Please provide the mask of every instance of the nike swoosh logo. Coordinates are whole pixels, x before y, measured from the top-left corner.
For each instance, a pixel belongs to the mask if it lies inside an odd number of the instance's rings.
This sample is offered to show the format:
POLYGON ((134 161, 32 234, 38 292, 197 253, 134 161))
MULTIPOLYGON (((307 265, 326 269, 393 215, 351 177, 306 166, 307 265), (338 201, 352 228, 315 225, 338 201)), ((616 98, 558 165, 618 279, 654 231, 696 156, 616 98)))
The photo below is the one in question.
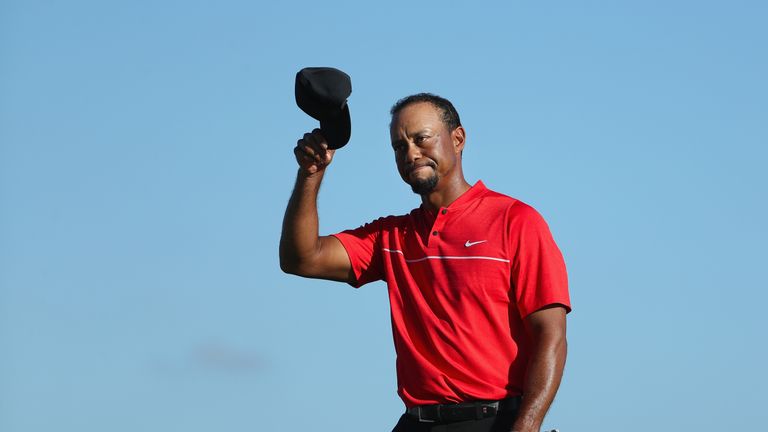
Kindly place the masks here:
POLYGON ((463 246, 468 247, 478 244, 482 243, 487 242, 487 240, 483 240, 474 242, 470 242, 469 239, 465 244, 465 245, 463 246))

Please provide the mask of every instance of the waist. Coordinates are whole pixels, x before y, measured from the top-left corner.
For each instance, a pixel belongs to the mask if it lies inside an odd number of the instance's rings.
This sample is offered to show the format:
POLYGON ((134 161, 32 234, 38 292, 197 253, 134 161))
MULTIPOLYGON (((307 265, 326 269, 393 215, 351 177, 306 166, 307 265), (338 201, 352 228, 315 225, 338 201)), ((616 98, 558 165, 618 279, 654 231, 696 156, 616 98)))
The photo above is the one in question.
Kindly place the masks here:
POLYGON ((520 408, 521 396, 517 396, 500 400, 492 401, 473 401, 451 404, 442 404, 422 405, 411 407, 406 410, 407 414, 421 422, 452 422, 470 420, 477 420, 497 415, 498 413, 516 411, 520 408))

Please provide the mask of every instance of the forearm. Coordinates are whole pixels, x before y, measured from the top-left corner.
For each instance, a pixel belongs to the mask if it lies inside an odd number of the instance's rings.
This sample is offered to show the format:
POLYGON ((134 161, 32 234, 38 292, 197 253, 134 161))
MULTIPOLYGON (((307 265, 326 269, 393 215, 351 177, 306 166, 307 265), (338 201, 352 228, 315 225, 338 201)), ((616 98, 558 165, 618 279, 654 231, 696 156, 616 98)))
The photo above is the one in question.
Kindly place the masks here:
POLYGON ((301 264, 316 253, 319 247, 319 234, 317 204, 317 198, 324 171, 309 175, 300 171, 297 176, 295 186, 285 212, 279 251, 281 268, 287 272, 294 272, 301 264))
POLYGON ((545 334, 540 335, 534 339, 534 348, 529 363, 523 390, 523 401, 513 428, 514 432, 539 432, 542 423, 560 385, 566 358, 567 348, 567 342, 564 334, 545 334))

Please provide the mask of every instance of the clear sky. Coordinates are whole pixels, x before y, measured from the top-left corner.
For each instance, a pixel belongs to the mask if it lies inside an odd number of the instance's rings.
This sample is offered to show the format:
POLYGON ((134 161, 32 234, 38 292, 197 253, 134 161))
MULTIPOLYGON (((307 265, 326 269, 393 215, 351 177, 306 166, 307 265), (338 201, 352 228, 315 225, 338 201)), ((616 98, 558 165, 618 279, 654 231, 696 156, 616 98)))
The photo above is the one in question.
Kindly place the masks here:
POLYGON ((768 5, 758 1, 411 2, 85 1, 5 1, 0 2, 0 432, 269 431, 390 431, 404 407, 397 396, 386 287, 381 281, 361 288, 288 276, 279 271, 277 252, 282 216, 296 174, 293 145, 317 124, 294 105, 294 74, 304 66, 335 66, 352 75, 352 139, 330 166, 320 197, 321 232, 331 233, 418 206, 419 200, 397 176, 388 138, 388 109, 399 97, 426 90, 453 100, 469 136, 464 158, 466 177, 534 205, 546 219, 567 261, 574 310, 569 316, 569 357, 563 384, 544 426, 568 431, 756 431, 768 423, 768 347, 766 343, 768 179, 768 5))

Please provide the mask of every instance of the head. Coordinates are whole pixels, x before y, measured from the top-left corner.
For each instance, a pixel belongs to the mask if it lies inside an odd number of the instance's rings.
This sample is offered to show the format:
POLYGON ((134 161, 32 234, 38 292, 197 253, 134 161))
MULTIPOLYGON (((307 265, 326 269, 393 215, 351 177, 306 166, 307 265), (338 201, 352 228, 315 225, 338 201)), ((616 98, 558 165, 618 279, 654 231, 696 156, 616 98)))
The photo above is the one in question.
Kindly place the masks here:
POLYGON ((390 135, 398 170, 404 181, 410 185, 416 194, 426 195, 438 189, 443 185, 463 177, 461 166, 461 155, 465 142, 465 132, 460 122, 459 115, 450 101, 430 93, 420 93, 399 100, 391 109, 390 135))

